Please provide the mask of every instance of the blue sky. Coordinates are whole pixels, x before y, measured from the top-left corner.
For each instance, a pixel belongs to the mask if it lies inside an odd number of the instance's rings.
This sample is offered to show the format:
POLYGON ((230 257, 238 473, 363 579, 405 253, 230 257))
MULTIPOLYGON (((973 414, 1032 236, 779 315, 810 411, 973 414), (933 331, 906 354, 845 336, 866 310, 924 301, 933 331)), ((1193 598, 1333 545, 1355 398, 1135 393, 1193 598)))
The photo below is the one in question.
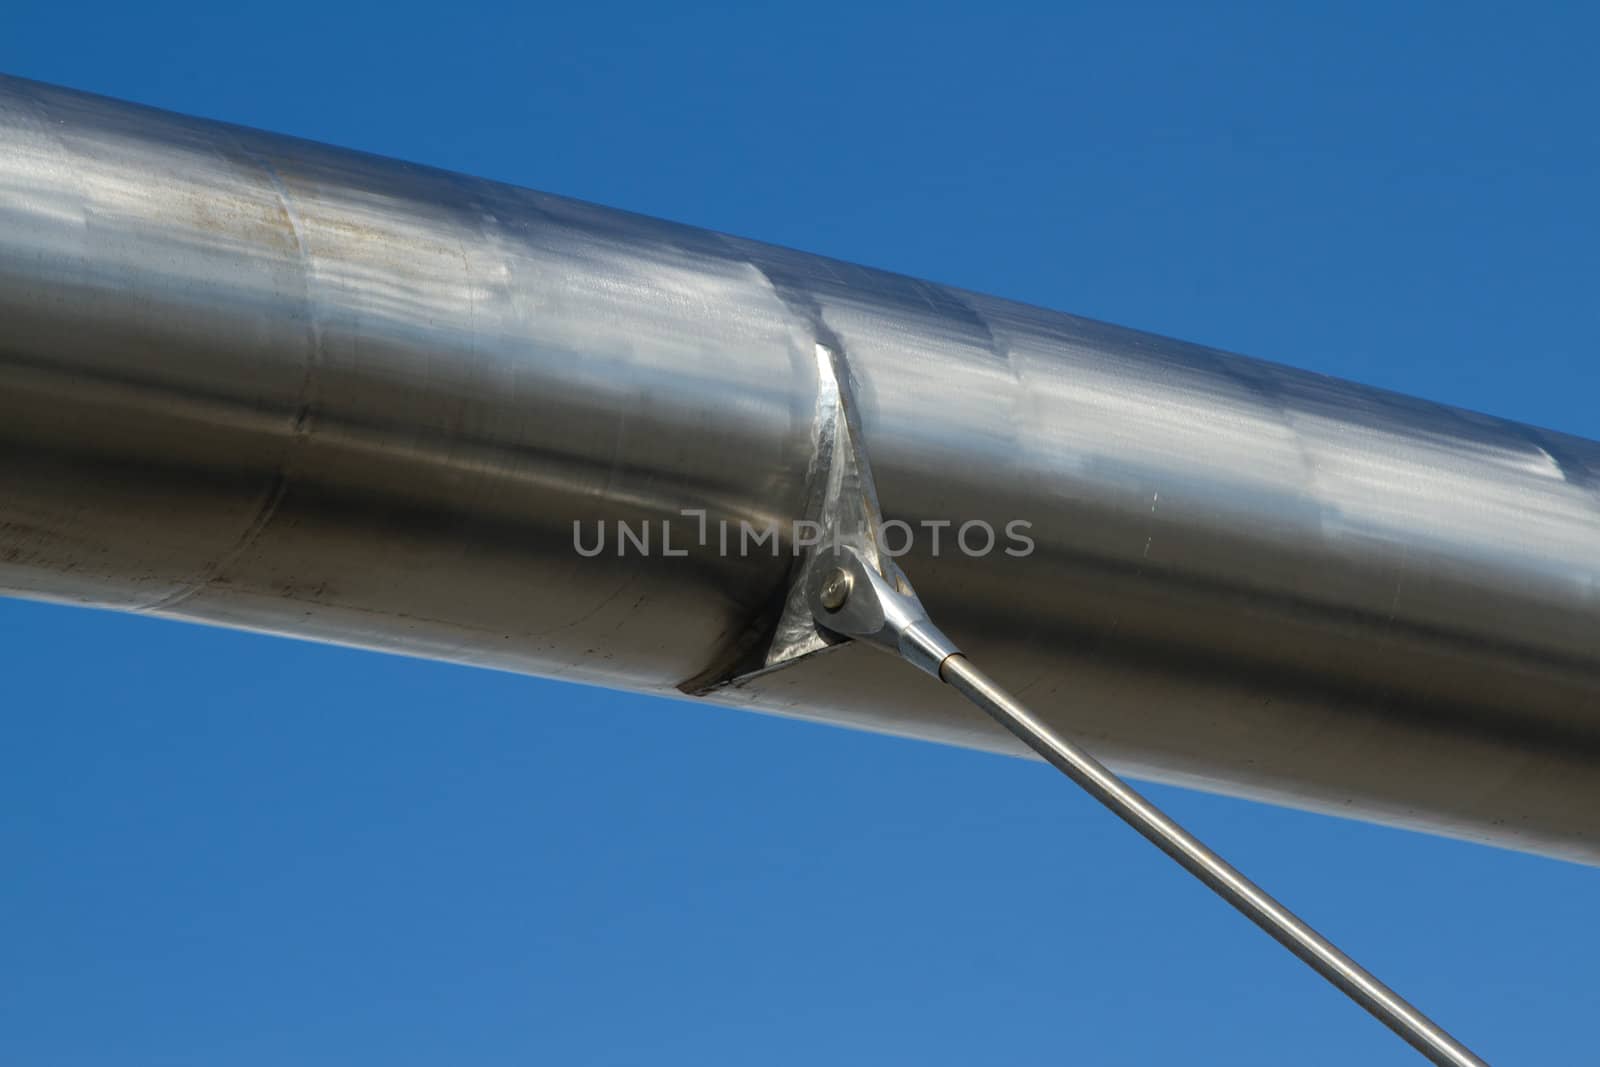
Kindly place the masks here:
MULTIPOLYGON (((1043 766, 709 708, 178 624, 0 600, 6 678, 0 710, 0 1064, 696 1064, 1071 1063, 1410 1064, 1412 1053, 1043 766)), ((1574 5, 1390 4, 1290 5, 629 5, 47 4, 13 0, 0 8, 0 70, 529 185, 1137 326, 1598 438, 1600 80, 1591 55, 1600 20, 1574 5)), ((1600 872, 1521 855, 1159 787, 1156 799, 1495 1063, 1578 1063, 1594 1053, 1600 872)))

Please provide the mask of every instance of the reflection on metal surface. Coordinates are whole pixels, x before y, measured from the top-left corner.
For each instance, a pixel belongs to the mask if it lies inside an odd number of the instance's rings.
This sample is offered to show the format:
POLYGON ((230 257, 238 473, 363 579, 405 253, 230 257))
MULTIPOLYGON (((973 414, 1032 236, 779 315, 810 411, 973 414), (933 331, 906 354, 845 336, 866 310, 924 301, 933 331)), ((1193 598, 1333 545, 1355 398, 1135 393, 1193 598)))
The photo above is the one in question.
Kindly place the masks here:
MULTIPOLYGON (((1052 312, 537 193, 15 80, 0 83, 0 590, 667 694, 766 648, 789 585, 792 555, 692 545, 687 556, 574 552, 572 524, 682 522, 682 512, 785 529, 806 516, 818 412, 818 344, 849 356, 884 516, 910 523, 1028 520, 1036 549, 1026 559, 934 551, 922 540, 902 563, 952 638, 1037 706, 1071 691, 1073 712, 1054 723, 1124 772, 1595 862, 1600 859, 1600 452, 1594 443, 1052 312)), ((872 653, 849 646, 714 693, 719 702, 1011 752, 1021 746, 949 691, 927 699, 872 653)))

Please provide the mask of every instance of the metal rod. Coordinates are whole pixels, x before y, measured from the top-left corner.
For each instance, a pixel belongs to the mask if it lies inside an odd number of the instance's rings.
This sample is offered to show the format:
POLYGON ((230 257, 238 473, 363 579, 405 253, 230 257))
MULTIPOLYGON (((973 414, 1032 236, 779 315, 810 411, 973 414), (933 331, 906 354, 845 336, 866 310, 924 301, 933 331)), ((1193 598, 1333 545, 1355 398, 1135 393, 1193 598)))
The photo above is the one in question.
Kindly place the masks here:
POLYGON ((1435 1064, 1445 1067, 1487 1067, 1485 1062, 1232 866, 1078 746, 1058 734, 974 666, 963 654, 947 656, 940 668, 940 677, 1072 780, 1435 1064))

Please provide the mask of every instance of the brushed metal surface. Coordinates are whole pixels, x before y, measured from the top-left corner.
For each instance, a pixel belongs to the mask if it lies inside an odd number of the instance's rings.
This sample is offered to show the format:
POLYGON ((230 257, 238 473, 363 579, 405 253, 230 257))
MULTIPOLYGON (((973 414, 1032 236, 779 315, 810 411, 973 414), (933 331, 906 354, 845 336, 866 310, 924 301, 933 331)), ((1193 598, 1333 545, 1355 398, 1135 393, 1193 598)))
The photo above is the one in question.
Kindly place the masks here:
MULTIPOLYGON (((686 556, 575 552, 572 522, 673 522, 675 535, 694 529, 685 507, 724 521, 785 524, 804 514, 817 408, 816 344, 838 345, 857 379, 864 434, 887 518, 1031 522, 1032 556, 972 558, 924 539, 900 561, 935 620, 1012 690, 1122 772, 1594 862, 1600 858, 1600 449, 1595 443, 1083 319, 534 192, 22 81, 0 78, 0 590, 664 694, 747 653, 781 606, 789 560, 690 545, 686 556)), ((1021 746, 950 692, 912 683, 874 652, 849 647, 714 697, 741 706, 1011 752, 1021 746)))

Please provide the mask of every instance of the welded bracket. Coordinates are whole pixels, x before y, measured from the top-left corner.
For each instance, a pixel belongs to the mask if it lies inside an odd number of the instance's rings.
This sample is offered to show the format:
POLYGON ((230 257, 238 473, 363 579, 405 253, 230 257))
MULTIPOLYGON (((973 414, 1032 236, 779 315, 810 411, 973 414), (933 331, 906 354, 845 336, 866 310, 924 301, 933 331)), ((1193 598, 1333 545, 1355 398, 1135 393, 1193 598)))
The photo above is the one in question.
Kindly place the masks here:
POLYGON ((943 661, 960 651, 931 621, 921 603, 908 586, 895 588, 852 548, 829 548, 817 553, 805 589, 807 605, 817 626, 825 631, 877 645, 938 679, 943 661))
POLYGON ((782 668, 856 638, 888 647, 893 651, 914 650, 911 662, 936 675, 939 660, 957 650, 930 622, 906 575, 882 549, 882 515, 860 425, 855 388, 846 359, 833 347, 819 343, 815 347, 818 383, 817 416, 806 525, 816 536, 795 567, 775 630, 761 663, 728 679, 732 685, 782 668), (832 610, 824 604, 839 599, 832 610))

